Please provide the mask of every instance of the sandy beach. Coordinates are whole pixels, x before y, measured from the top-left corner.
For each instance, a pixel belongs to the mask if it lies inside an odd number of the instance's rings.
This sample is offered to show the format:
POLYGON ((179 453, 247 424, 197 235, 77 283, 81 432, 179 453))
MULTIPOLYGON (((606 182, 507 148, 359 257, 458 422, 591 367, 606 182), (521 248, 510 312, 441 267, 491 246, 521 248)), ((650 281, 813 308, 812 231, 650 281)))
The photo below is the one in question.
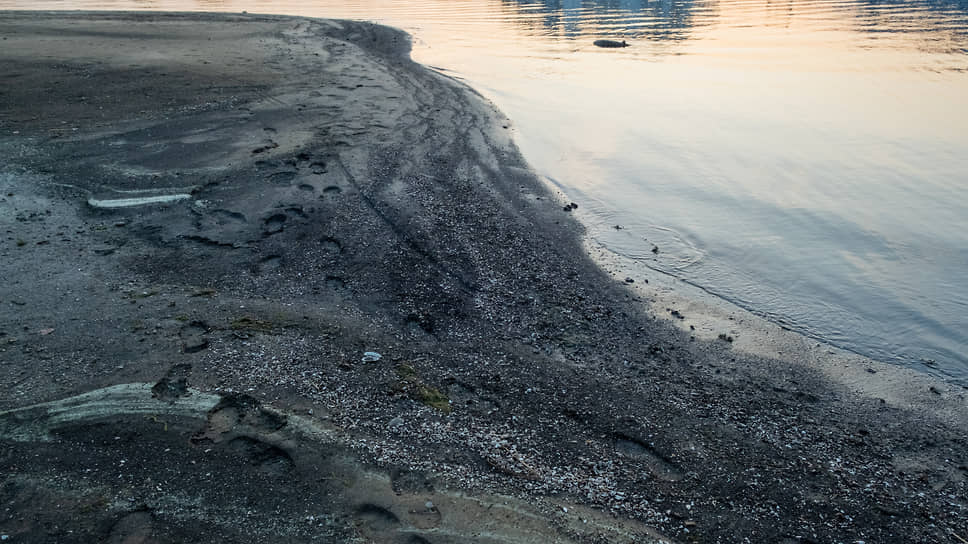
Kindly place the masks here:
POLYGON ((657 307, 646 286, 592 259, 573 210, 534 175, 512 141, 511 121, 465 84, 410 61, 410 39, 400 31, 367 23, 260 15, 0 12, 0 479, 0 535, 8 542, 368 542, 391 543, 687 542, 854 543, 968 542, 968 391, 917 373, 838 353, 764 322, 724 311, 693 331, 690 306, 657 307))

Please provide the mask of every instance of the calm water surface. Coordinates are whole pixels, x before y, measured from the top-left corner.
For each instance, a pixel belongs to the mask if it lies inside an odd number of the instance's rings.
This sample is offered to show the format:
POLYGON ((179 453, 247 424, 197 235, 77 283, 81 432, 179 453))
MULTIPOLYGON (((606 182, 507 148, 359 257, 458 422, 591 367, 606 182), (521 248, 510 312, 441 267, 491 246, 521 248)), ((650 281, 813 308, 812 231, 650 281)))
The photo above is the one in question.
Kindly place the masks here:
POLYGON ((770 1, 600 0, 415 0, 304 1, 182 0, 0 0, 0 9, 120 9, 242 11, 363 19, 399 26, 415 35, 415 59, 463 78, 490 97, 514 121, 520 146, 533 166, 576 202, 595 239, 613 252, 699 286, 716 295, 820 340, 881 360, 915 366, 968 384, 968 0, 770 1), (591 44, 595 38, 627 39, 632 47, 605 51, 591 44))

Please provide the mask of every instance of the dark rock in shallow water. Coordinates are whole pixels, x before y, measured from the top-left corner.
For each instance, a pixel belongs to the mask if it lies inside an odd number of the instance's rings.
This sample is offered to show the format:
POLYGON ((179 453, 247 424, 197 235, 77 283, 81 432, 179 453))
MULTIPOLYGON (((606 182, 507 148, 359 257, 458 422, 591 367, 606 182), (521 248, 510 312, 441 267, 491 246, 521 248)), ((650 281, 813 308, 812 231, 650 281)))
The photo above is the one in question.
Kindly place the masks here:
POLYGON ((627 41, 620 41, 601 39, 594 41, 594 45, 599 47, 610 48, 617 48, 628 47, 627 41))

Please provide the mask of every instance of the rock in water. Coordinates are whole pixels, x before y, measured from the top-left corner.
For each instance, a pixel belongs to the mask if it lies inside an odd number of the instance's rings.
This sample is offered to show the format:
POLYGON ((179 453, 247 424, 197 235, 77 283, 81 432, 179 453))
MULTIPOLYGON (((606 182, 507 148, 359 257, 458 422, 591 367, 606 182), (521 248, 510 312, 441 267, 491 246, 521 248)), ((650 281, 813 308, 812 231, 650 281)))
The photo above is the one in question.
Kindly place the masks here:
POLYGON ((628 47, 629 45, 625 40, 621 41, 609 40, 605 39, 602 39, 594 41, 594 45, 599 47, 610 48, 615 48, 628 47))

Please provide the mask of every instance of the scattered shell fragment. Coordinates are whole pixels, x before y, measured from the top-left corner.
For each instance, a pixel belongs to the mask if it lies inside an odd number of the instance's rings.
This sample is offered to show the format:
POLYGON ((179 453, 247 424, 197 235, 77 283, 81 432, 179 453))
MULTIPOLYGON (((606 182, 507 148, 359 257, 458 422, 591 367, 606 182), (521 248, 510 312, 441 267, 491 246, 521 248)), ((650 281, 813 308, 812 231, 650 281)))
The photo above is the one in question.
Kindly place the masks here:
POLYGON ((192 196, 188 194, 172 194, 168 195, 162 195, 146 197, 111 199, 96 199, 92 198, 88 199, 88 205, 95 208, 118 208, 138 206, 153 204, 163 204, 188 199, 192 196))

